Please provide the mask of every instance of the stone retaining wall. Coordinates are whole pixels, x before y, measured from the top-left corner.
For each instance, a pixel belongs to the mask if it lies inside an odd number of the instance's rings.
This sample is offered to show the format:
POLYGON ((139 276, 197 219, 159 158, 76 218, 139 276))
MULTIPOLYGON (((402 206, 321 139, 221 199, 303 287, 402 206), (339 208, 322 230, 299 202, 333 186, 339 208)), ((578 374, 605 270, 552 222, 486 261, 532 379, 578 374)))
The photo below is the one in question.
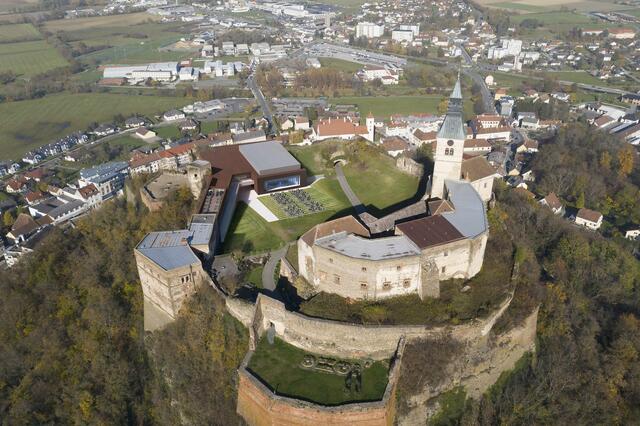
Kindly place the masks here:
POLYGON ((362 426, 393 426, 396 413, 396 393, 404 344, 404 339, 398 343, 396 355, 390 368, 388 383, 381 401, 362 403, 352 403, 335 406, 325 406, 313 403, 277 395, 245 368, 254 352, 250 351, 245 357, 239 371, 237 412, 251 426, 309 425, 362 426))
MULTIPOLYGON (((288 311, 282 302, 260 294, 257 299, 250 327, 252 340, 251 347, 255 346, 262 333, 273 326, 277 335, 288 343, 306 351, 323 353, 332 356, 346 358, 370 357, 377 360, 389 358, 396 350, 399 341, 403 336, 407 339, 436 337, 445 334, 462 341, 466 341, 486 336, 494 323, 502 314, 511 302, 511 297, 506 300, 496 312, 486 319, 473 321, 459 326, 383 326, 355 324, 309 317, 299 313, 288 311)), ((241 309, 234 302, 233 311, 241 310, 238 319, 244 324, 247 317, 246 307, 241 309)), ((229 310, 235 316, 234 312, 229 310)))

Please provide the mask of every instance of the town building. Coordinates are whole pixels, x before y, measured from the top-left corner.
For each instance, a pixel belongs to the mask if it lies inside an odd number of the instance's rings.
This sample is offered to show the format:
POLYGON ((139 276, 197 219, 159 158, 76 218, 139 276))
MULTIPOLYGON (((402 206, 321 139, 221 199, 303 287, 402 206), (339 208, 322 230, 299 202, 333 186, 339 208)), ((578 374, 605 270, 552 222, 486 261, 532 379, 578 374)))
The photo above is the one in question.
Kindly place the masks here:
POLYGON ((384 25, 379 25, 374 23, 366 22, 361 22, 356 25, 355 31, 357 39, 358 37, 374 38, 381 37, 384 33, 384 25))
POLYGON ((581 208, 578 212, 575 218, 575 224, 580 225, 592 230, 596 230, 599 229, 602 223, 603 217, 601 213, 596 211, 585 208, 581 208))
POLYGON ((82 169, 80 172, 79 186, 83 187, 93 184, 99 192, 103 201, 113 197, 122 191, 124 187, 125 179, 128 175, 129 164, 125 162, 112 162, 102 164, 92 168, 82 169))
POLYGON ((362 137, 372 142, 374 141, 375 125, 375 120, 373 116, 369 115, 366 120, 366 125, 361 125, 346 118, 340 119, 335 119, 331 118, 318 120, 312 128, 312 132, 310 138, 313 141, 319 141, 331 138, 350 140, 358 137, 362 137))

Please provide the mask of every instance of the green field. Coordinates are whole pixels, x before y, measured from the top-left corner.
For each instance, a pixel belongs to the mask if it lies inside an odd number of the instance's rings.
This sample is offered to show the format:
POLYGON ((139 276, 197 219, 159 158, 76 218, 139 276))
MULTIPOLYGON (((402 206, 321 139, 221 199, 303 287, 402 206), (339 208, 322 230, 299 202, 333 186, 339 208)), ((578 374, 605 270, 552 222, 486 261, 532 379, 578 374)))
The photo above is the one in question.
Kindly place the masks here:
POLYGON ((353 62, 340 59, 332 58, 318 58, 323 68, 331 68, 347 72, 356 72, 363 68, 364 65, 353 62))
POLYGON ((540 12, 548 9, 541 6, 531 5, 523 3, 513 2, 501 2, 497 3, 491 3, 490 6, 492 7, 530 12, 540 12))
POLYGON ((367 115, 370 111, 377 118, 387 118, 393 114, 430 113, 437 113, 437 108, 440 101, 441 97, 437 95, 425 95, 421 96, 397 96, 375 97, 343 97, 330 99, 331 104, 354 104, 358 106, 361 115, 367 115))
POLYGON ((356 164, 348 163, 343 169, 349 184, 360 200, 373 215, 378 216, 376 210, 382 210, 413 197, 418 190, 419 179, 398 170, 395 165, 395 160, 386 156, 362 155, 363 164, 356 164))
POLYGON ((320 213, 311 214, 299 217, 285 219, 269 223, 244 203, 239 203, 225 240, 222 252, 241 251, 248 253, 260 253, 280 247, 287 242, 295 240, 305 232, 317 224, 328 220, 333 217, 346 215, 351 212, 351 207, 336 179, 323 179, 313 185, 314 196, 321 200, 325 200, 327 209, 320 213))
POLYGON ((264 266, 260 265, 255 267, 251 269, 246 278, 246 281, 253 286, 257 288, 261 288, 263 287, 262 278, 262 273, 264 269, 264 266))
POLYGON ((14 24, 12 25, 0 25, 0 43, 6 43, 20 41, 25 41, 38 40, 42 38, 41 34, 38 31, 32 24, 14 24))
POLYGON ((176 107, 180 107, 190 102, 189 98, 160 97, 156 96, 122 95, 99 93, 87 94, 61 94, 48 96, 41 99, 0 104, 0 158, 5 159, 17 158, 28 151, 72 132, 85 129, 90 123, 110 121, 115 115, 120 114, 126 117, 135 113, 147 116, 163 112, 176 107))
POLYGON ((584 71, 555 71, 553 72, 547 72, 546 74, 559 80, 585 84, 599 85, 603 87, 607 83, 591 75, 584 71))
POLYGON ((310 146, 291 146, 287 147, 289 152, 296 158, 307 171, 309 176, 318 175, 328 175, 334 173, 333 166, 329 161, 325 161, 322 153, 325 149, 329 152, 337 149, 341 142, 325 141, 321 143, 316 143, 310 146))
POLYGON ((67 66, 68 62, 61 56, 55 48, 46 43, 45 40, 27 42, 0 44, 0 72, 12 71, 18 75, 28 77, 57 68, 67 66))
POLYGON ((381 400, 387 385, 389 361, 373 361, 370 366, 365 367, 365 360, 336 360, 360 365, 362 370, 362 387, 359 392, 353 390, 347 391, 345 384, 346 376, 334 373, 305 368, 300 366, 306 355, 311 355, 318 359, 324 355, 314 355, 299 349, 277 338, 270 345, 264 337, 259 342, 255 352, 249 362, 248 369, 255 375, 261 378, 274 391, 279 395, 289 396, 325 405, 335 405, 356 401, 360 402, 381 400))

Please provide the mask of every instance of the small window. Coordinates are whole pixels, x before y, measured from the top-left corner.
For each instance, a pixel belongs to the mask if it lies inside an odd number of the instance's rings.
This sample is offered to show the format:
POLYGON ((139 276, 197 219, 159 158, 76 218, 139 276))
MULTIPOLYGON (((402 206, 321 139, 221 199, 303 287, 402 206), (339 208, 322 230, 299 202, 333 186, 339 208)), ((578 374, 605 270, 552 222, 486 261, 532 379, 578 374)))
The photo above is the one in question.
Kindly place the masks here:
POLYGON ((444 251, 443 255, 445 256, 443 257, 447 257, 448 255, 448 251, 444 251))
POLYGON ((383 290, 387 291, 391 289, 391 282, 387 281, 383 283, 383 290))
POLYGON ((335 276, 334 274, 334 280, 333 278, 334 284, 340 284, 340 276, 336 274, 335 276))
POLYGON ((333 259, 331 258, 329 258, 329 263, 333 263, 333 259))
POLYGON ((484 184, 484 188, 487 188, 488 184, 486 181, 484 184))
POLYGON ((361 270, 361 272, 367 272, 367 268, 366 267, 362 267, 361 270))
POLYGON ((367 290, 368 286, 369 285, 365 282, 361 282, 360 285, 360 289, 363 290, 367 290))
POLYGON ((405 288, 409 288, 411 285, 411 279, 404 279, 403 282, 403 287, 405 288))
POLYGON ((446 266, 443 266, 441 269, 441 273, 444 273, 442 274, 446 273, 446 266))
POLYGON ((398 271, 401 271, 402 267, 400 265, 396 267, 397 272, 398 271))

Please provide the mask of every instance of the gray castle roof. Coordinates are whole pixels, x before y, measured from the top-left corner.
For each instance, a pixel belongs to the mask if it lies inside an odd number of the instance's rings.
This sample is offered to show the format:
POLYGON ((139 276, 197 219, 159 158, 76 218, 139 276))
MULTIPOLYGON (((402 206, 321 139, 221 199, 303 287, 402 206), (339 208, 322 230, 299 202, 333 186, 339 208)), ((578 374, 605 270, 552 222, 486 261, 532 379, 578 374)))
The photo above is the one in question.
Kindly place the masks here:
POLYGON ((445 180, 445 185, 448 192, 448 197, 454 207, 454 211, 441 214, 464 236, 468 238, 474 238, 487 230, 488 226, 485 207, 483 202, 475 188, 469 183, 457 180, 445 180))
POLYGON ((393 259, 408 256, 416 256, 420 255, 420 249, 407 237, 403 235, 369 239, 343 231, 316 240, 317 245, 349 257, 370 260, 382 260, 393 259))
POLYGON ((437 133, 437 137, 440 138, 450 140, 462 140, 466 139, 466 134, 464 128, 464 124, 462 110, 462 101, 463 103, 460 80, 459 77, 450 96, 448 106, 448 110, 442 125, 437 133))

